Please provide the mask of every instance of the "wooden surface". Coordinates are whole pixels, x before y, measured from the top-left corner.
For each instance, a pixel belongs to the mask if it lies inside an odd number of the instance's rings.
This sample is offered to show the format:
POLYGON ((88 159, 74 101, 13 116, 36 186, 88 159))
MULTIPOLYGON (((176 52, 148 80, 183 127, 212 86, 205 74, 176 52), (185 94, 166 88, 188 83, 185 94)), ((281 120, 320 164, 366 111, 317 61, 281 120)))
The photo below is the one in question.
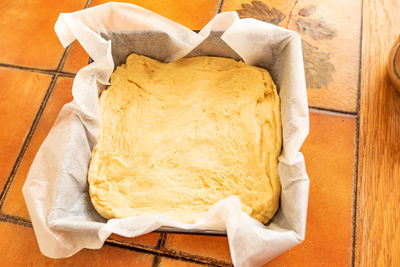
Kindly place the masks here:
POLYGON ((390 50, 395 40, 400 33, 400 0, 363 0, 363 29, 362 52, 361 87, 360 112, 358 191, 356 221, 355 266, 400 266, 400 114, 400 97, 390 84, 387 76, 386 67, 390 50))

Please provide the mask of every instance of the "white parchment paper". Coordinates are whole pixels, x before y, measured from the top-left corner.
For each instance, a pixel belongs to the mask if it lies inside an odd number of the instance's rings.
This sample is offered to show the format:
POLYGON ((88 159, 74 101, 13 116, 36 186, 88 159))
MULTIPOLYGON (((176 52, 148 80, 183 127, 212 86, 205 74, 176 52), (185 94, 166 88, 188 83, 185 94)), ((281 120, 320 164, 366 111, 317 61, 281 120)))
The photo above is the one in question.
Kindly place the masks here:
POLYGON ((296 33, 267 23, 251 19, 239 19, 235 12, 220 13, 198 33, 167 19, 135 5, 116 3, 110 3, 72 13, 60 14, 54 29, 65 48, 76 38, 94 61, 77 73, 72 87, 73 100, 62 108, 53 127, 37 153, 23 188, 23 192, 41 252, 48 257, 61 258, 70 256, 84 248, 99 249, 111 233, 132 237, 148 233, 162 226, 167 226, 185 229, 205 229, 226 230, 233 263, 237 266, 257 266, 263 264, 304 240, 305 232, 309 183, 303 157, 299 150, 309 130, 308 110, 300 36, 296 33), (216 203, 202 219, 193 224, 180 223, 161 216, 144 216, 107 220, 98 215, 92 206, 88 195, 87 173, 91 152, 96 142, 100 127, 98 93, 105 88, 114 68, 114 62, 121 64, 132 51, 165 61, 173 61, 186 56, 204 55, 223 56, 243 59, 247 64, 260 66, 269 70, 280 91, 283 132, 283 148, 279 160, 279 171, 282 188, 280 208, 267 227, 242 212, 240 200, 234 195, 216 203))

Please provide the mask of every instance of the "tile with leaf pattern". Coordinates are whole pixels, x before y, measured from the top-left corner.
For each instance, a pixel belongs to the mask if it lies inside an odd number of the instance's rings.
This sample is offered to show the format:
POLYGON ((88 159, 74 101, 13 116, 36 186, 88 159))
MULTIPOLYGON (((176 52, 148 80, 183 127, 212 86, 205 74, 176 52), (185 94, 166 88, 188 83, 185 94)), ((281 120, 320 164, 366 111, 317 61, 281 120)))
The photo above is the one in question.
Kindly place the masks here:
POLYGON ((254 18, 294 30, 301 34, 303 41, 303 51, 307 86, 310 106, 315 107, 350 112, 356 112, 357 106, 360 47, 361 13, 361 1, 340 1, 328 0, 324 1, 314 0, 283 1, 271 0, 225 0, 222 7, 222 11, 237 11, 241 18, 254 18))

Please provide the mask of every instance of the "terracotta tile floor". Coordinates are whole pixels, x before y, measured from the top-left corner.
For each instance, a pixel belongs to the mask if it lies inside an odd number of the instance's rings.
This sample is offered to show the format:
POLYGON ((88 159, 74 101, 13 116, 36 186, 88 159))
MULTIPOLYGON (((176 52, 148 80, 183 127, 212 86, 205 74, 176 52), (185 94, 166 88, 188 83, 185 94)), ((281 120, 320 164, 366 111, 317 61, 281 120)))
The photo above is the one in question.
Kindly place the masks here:
MULTIPOLYGON (((43 0, 25 3, 5 0, 0 7, 0 34, 7 37, 0 44, 0 77, 3 81, 0 99, 0 186, 3 190, 0 199, 0 248, 3 265, 62 265, 163 266, 197 266, 203 264, 224 266, 231 264, 227 237, 203 235, 152 233, 136 238, 125 238, 113 235, 101 250, 85 250, 67 259, 59 260, 48 259, 40 254, 22 195, 21 189, 33 159, 63 105, 71 100, 71 88, 74 74, 88 62, 88 56, 77 42, 70 49, 64 50, 56 38, 53 28, 58 14, 100 4, 102 1, 77 1, 58 2, 43 0)), ((220 10, 238 10, 241 17, 254 17, 299 31, 302 35, 306 67, 310 107, 316 107, 310 109, 310 134, 302 148, 310 178, 310 196, 306 238, 303 243, 270 262, 267 266, 352 266, 354 199, 354 181, 356 161, 358 116, 357 111, 360 41, 361 1, 344 1, 339 5, 334 0, 272 1, 212 0, 186 1, 173 0, 161 1, 138 1, 129 1, 152 10, 193 29, 200 29, 220 10)))
POLYGON ((166 249, 177 251, 181 251, 185 253, 207 257, 223 261, 230 262, 230 254, 229 250, 228 241, 225 236, 215 236, 199 235, 177 234, 168 234, 166 238, 165 245, 166 249))
POLYGON ((181 261, 169 258, 163 257, 162 256, 159 265, 161 267, 167 267, 171 266, 178 267, 199 267, 204 265, 202 265, 197 263, 186 261, 181 261))
POLYGON ((24 1, 2 0, 0 7, 0 35, 3 36, 0 46, 0 63, 47 69, 56 69, 63 55, 64 50, 56 35, 54 33, 54 25, 60 12, 73 12, 81 9, 86 5, 86 0, 81 0, 61 1, 56 4, 52 0, 30 1, 24 1))
POLYGON ((37 245, 36 238, 32 229, 14 224, 5 222, 0 222, 0 234, 2 237, 0 241, 1 252, 2 258, 1 262, 2 266, 90 266, 151 266, 154 258, 153 254, 138 252, 130 249, 107 245, 103 246, 101 254, 98 250, 92 250, 86 249, 79 252, 70 258, 60 259, 51 259, 46 257, 41 254, 37 245))
POLYGON ((88 64, 89 58, 88 54, 85 51, 79 43, 78 41, 74 41, 70 46, 71 47, 69 53, 63 66, 63 71, 71 73, 75 73, 81 68, 88 64))
POLYGON ((15 160, 18 156, 21 147, 26 137, 35 118, 37 111, 40 107, 47 90, 51 82, 52 76, 44 74, 29 72, 21 70, 8 68, 0 68, 0 79, 3 79, 0 97, 1 104, 0 111, 1 120, 0 129, 0 140, 1 144, 0 157, 1 166, 0 171, 0 186, 3 187, 7 180, 7 176, 12 170, 15 160), (21 119, 17 120, 14 119, 15 114, 19 114, 21 119))

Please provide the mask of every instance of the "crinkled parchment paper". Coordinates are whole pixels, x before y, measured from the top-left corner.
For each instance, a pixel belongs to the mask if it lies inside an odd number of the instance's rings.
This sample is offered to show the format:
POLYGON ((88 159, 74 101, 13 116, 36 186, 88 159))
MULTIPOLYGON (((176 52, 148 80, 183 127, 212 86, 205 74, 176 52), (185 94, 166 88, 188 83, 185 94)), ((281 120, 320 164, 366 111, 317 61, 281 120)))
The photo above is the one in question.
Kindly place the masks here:
POLYGON ((235 12, 220 13, 198 33, 149 11, 134 5, 118 3, 109 3, 73 13, 60 14, 54 30, 65 47, 77 39, 94 61, 77 73, 72 87, 73 100, 62 108, 53 127, 37 153, 23 188, 23 192, 41 252, 48 257, 61 258, 70 256, 84 248, 99 249, 111 233, 129 237, 141 235, 165 226, 187 229, 205 229, 226 230, 233 262, 237 266, 255 266, 263 264, 304 240, 307 209, 309 182, 303 157, 299 150, 309 130, 308 109, 300 38, 297 33, 253 19, 239 19, 235 12), (161 216, 144 216, 106 220, 96 213, 90 201, 88 192, 87 173, 91 152, 96 142, 100 127, 98 93, 106 87, 115 64, 120 65, 132 51, 164 61, 173 61, 186 56, 207 55, 241 58, 248 64, 263 67, 269 70, 280 91, 283 132, 283 148, 279 160, 279 171, 282 188, 280 208, 270 223, 266 227, 240 210, 240 200, 234 195, 216 203, 202 219, 193 224, 180 223, 161 216))

